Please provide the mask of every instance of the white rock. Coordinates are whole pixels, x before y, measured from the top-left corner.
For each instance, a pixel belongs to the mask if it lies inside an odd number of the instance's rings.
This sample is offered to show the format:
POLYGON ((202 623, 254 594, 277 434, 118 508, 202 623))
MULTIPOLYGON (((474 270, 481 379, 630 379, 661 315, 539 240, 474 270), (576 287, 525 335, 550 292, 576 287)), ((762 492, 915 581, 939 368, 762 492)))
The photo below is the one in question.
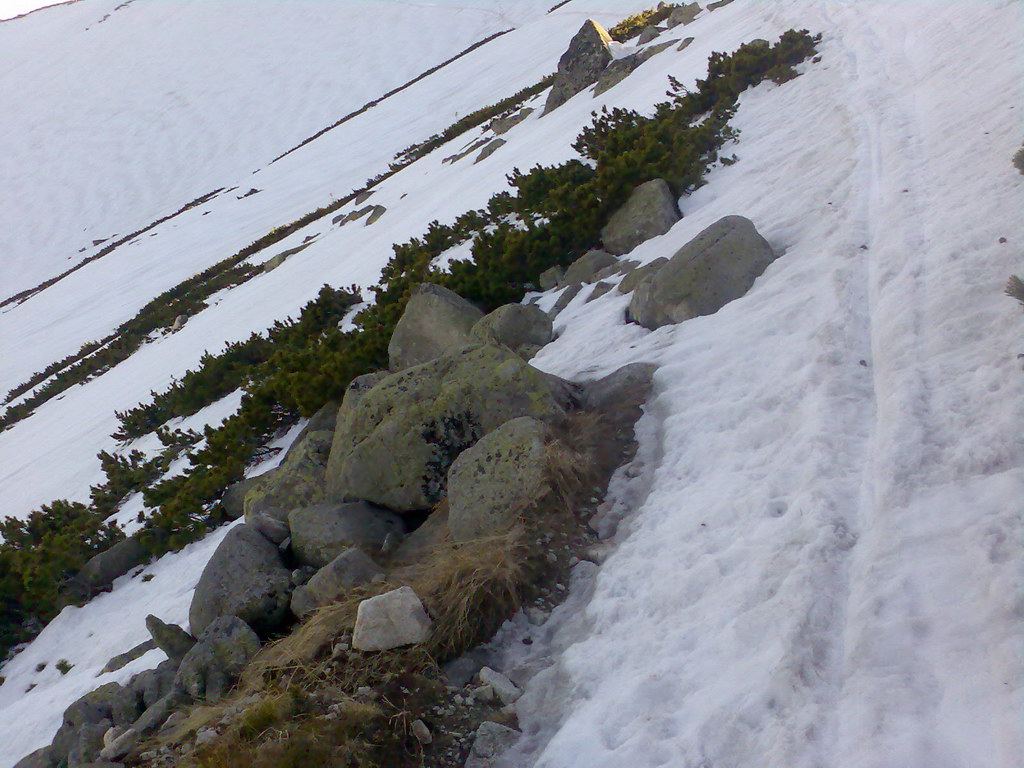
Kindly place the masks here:
POLYGON ((411 587, 406 586, 363 601, 358 606, 352 644, 355 649, 362 651, 373 651, 384 650, 422 642, 428 637, 432 623, 419 599, 411 587))
POLYGON ((479 678, 482 683, 492 688, 495 694, 503 704, 508 705, 516 701, 522 694, 521 690, 507 677, 489 667, 484 666, 479 673, 479 678))
POLYGON ((416 719, 411 726, 411 732, 420 744, 425 745, 432 743, 433 739, 432 735, 429 729, 422 720, 416 719))

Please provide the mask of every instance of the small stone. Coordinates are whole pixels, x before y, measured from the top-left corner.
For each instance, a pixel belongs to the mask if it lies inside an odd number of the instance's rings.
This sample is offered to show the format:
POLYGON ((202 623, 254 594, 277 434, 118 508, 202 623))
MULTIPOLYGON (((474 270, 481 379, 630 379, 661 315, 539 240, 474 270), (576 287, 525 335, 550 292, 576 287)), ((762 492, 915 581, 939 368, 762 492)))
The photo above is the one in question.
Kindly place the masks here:
POLYGON ((355 627, 353 634, 353 647, 362 651, 373 651, 384 650, 422 642, 429 636, 432 623, 418 597, 411 587, 405 586, 363 601, 358 605, 355 627))
POLYGON ((504 675, 489 667, 483 667, 479 674, 479 678, 485 685, 490 687, 501 702, 506 705, 512 704, 522 695, 522 691, 504 675))
POLYGON ((202 728, 197 733, 195 740, 196 746, 201 746, 215 741, 219 735, 216 730, 209 728, 202 728))
POLYGON ((421 745, 428 745, 433 742, 433 737, 429 729, 423 721, 418 719, 411 724, 411 731, 413 735, 421 745))
POLYGON ((485 722, 477 729, 470 754, 465 764, 465 768, 488 768, 494 764, 493 760, 511 747, 520 736, 520 732, 494 722, 485 722))

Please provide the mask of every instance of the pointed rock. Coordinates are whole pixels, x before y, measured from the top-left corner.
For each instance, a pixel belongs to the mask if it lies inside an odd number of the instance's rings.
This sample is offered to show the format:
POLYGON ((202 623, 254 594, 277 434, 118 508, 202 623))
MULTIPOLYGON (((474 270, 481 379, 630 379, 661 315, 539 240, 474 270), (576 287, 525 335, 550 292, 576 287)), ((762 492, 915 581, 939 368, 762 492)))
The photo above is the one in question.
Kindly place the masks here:
POLYGON ((544 108, 545 115, 596 81, 601 73, 613 58, 610 48, 611 39, 607 31, 595 21, 588 19, 573 38, 568 48, 559 60, 558 69, 544 108))

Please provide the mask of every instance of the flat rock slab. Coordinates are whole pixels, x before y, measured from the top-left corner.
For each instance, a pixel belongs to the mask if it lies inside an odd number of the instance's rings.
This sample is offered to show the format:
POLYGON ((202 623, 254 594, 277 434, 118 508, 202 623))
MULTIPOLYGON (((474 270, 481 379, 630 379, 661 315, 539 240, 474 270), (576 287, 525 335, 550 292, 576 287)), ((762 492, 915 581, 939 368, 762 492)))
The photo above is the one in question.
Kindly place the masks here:
POLYGON ((352 644, 354 648, 361 651, 380 651, 423 642, 428 638, 432 624, 419 598, 411 587, 406 586, 363 601, 358 606, 352 644))

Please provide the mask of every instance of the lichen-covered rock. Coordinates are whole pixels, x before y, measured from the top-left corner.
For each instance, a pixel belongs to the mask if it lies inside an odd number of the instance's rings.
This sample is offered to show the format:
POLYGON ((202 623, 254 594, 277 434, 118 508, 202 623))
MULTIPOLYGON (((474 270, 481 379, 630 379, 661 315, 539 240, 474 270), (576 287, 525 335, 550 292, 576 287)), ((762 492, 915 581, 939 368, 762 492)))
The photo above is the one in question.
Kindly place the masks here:
POLYGON ((521 417, 509 421, 483 438, 460 455, 451 466, 448 477, 449 528, 452 540, 460 542, 503 533, 513 524, 520 513, 535 504, 547 494, 549 485, 545 448, 547 429, 543 423, 530 417, 521 417))
POLYGON ((101 670, 101 675, 118 670, 157 647, 156 643, 151 639, 141 643, 126 651, 111 658, 101 670))
POLYGON ((598 272, 608 267, 616 265, 618 261, 613 255, 601 250, 590 250, 571 264, 567 269, 562 282, 567 285, 575 285, 593 282, 598 272))
POLYGON ((247 523, 254 524, 254 519, 262 514, 283 522, 287 520, 288 514, 292 509, 321 502, 324 497, 324 475, 334 436, 333 430, 323 429, 307 432, 296 441, 279 467, 260 476, 260 481, 246 493, 244 506, 247 523))
POLYGON ((154 615, 150 614, 145 618, 145 624, 154 642, 171 660, 180 661, 195 644, 195 638, 179 626, 166 623, 154 615))
POLYGON ((443 287, 428 283, 422 283, 414 290, 405 310, 394 331, 388 347, 390 367, 395 371, 422 364, 441 356, 469 346, 472 342, 470 332, 473 326, 483 315, 481 311, 457 294, 443 287))
POLYGON ((727 216, 711 225, 679 250, 666 265, 640 283, 634 291, 628 310, 628 318, 651 330, 670 324, 681 322, 694 317, 712 314, 726 304, 744 295, 775 257, 771 248, 749 220, 740 216, 727 216))
POLYGON ((59 761, 53 754, 51 747, 47 746, 34 751, 22 758, 13 768, 57 768, 59 761))
POLYGON ((291 604, 292 612, 301 619, 318 608, 335 602, 353 588, 383 575, 383 572, 371 558, 358 548, 353 547, 344 551, 322 568, 318 570, 306 584, 298 587, 293 594, 291 604))
POLYGON ((617 291, 623 294, 631 292, 643 281, 649 276, 655 273, 668 263, 667 257, 658 257, 645 265, 637 267, 626 274, 620 282, 617 291))
POLYGON ((544 420, 559 417, 572 399, 573 389, 568 383, 537 370, 507 348, 483 343, 390 376, 364 394, 346 422, 347 438, 335 441, 327 473, 328 498, 364 500, 400 511, 429 509, 445 496, 448 469, 457 455, 509 419, 527 415, 544 420))
POLYGON ((389 511, 380 509, 361 501, 349 503, 328 503, 293 510, 289 517, 289 524, 292 534, 292 551, 297 560, 304 565, 322 568, 347 549, 356 547, 373 554, 379 552, 388 534, 404 534, 404 526, 400 517, 389 511))
POLYGON ((630 252, 639 244, 651 238, 665 233, 681 218, 676 203, 676 199, 665 179, 655 179, 635 187, 626 203, 612 215, 608 223, 601 231, 602 241, 606 249, 612 253, 620 255, 630 252))
POLYGON ((507 346, 525 359, 529 359, 543 346, 549 343, 553 338, 552 321, 544 311, 535 306, 518 304, 508 304, 498 308, 477 322, 472 329, 472 336, 482 342, 491 342, 507 346))
POLYGON ((358 605, 352 643, 353 648, 362 651, 380 651, 423 642, 428 638, 432 623, 417 595, 411 587, 405 586, 363 601, 358 605))
POLYGON ((234 616, 222 616, 210 623, 195 646, 183 658, 174 683, 195 700, 215 703, 224 697, 238 679, 245 666, 260 648, 260 641, 255 632, 242 620, 234 616))
POLYGON ((545 105, 544 114, 548 113, 596 81, 601 73, 613 58, 610 47, 612 41, 607 31, 595 21, 588 19, 572 39, 568 48, 560 58, 553 85, 545 105))
POLYGON ((261 633, 268 633, 279 627, 287 617, 292 585, 290 572, 282 563, 277 547, 249 526, 241 524, 229 531, 204 569, 195 590, 189 613, 190 630, 193 636, 200 636, 218 617, 231 616, 239 617, 261 633))
POLYGON ((124 690, 120 683, 110 682, 82 696, 66 708, 63 714, 62 723, 51 744, 49 756, 56 764, 66 761, 71 751, 78 744, 79 735, 84 727, 104 722, 112 722, 115 705, 122 699, 124 690))

